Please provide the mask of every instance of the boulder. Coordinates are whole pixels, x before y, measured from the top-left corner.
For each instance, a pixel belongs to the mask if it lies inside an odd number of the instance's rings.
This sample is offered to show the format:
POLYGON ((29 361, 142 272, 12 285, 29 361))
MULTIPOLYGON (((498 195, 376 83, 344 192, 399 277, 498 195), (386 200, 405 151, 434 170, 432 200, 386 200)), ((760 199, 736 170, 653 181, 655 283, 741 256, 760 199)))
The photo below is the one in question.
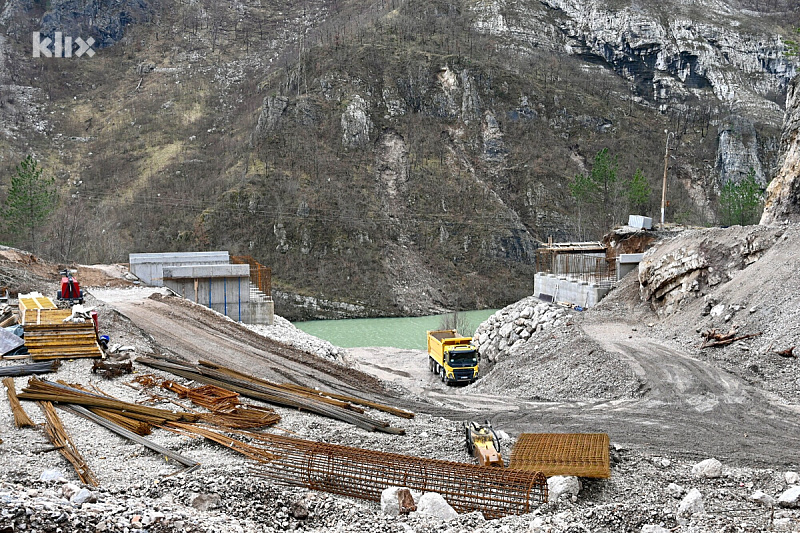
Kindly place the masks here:
POLYGON ((694 465, 692 469, 692 474, 697 477, 710 478, 717 478, 722 476, 722 464, 717 460, 712 457, 694 465))
POLYGON ((782 507, 793 508, 800 508, 800 486, 792 486, 781 495, 778 500, 778 505, 782 507))
POLYGON ((558 501, 563 496, 572 498, 576 498, 582 487, 581 483, 576 476, 553 476, 547 479, 548 487, 548 501, 553 502, 558 501))
POLYGON ((796 485, 800 484, 800 473, 792 471, 788 471, 784 474, 784 478, 788 486, 789 485, 796 485))
POLYGON ((291 505, 289 509, 289 514, 294 518, 300 520, 304 520, 308 518, 309 514, 309 510, 305 500, 301 498, 294 501, 291 505))
POLYGON ((668 494, 674 498, 680 498, 684 494, 685 490, 682 486, 674 483, 670 483, 667 487, 668 494))
POLYGON ((80 491, 80 487, 72 483, 67 483, 62 486, 61 491, 62 495, 65 499, 69 500, 76 494, 80 491))
POLYGON ((643 525, 640 533, 670 533, 670 530, 667 529, 660 525, 643 525))
POLYGON ((750 495, 749 499, 762 505, 766 507, 773 507, 775 502, 774 503, 774 498, 760 490, 756 490, 753 494, 750 495))
POLYGON ((410 489, 403 487, 389 487, 381 492, 381 509, 384 514, 391 516, 397 516, 401 514, 406 514, 417 509, 414 497, 410 489))
POLYGON ((702 494, 696 488, 692 488, 680 503, 677 514, 680 516, 688 517, 694 514, 701 514, 705 512, 702 494))
POLYGON ((423 515, 437 517, 443 520, 451 520, 457 518, 458 514, 445 500, 440 494, 433 492, 428 492, 421 496, 417 504, 417 513, 423 515))
POLYGON ((795 532, 800 531, 800 527, 796 529, 793 524, 794 521, 788 517, 783 517, 781 518, 776 518, 772 523, 772 531, 778 531, 795 532))
POLYGON ((195 494, 191 497, 190 504, 193 508, 203 511, 207 511, 217 506, 220 501, 220 496, 217 494, 209 494, 202 493, 198 494, 195 494))
POLYGON ((91 491, 85 488, 81 488, 75 493, 70 497, 70 502, 75 505, 81 505, 84 503, 93 503, 97 501, 96 495, 91 491))
POLYGON ((67 482, 63 475, 61 471, 56 469, 47 469, 49 470, 44 470, 40 476, 39 481, 52 481, 67 482))

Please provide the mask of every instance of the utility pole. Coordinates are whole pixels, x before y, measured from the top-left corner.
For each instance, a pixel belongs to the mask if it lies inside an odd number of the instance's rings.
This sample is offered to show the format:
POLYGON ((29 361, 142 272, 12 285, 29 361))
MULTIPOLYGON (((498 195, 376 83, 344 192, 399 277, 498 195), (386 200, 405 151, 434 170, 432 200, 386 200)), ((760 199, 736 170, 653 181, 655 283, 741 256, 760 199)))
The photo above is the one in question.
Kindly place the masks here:
POLYGON ((669 145, 670 135, 674 135, 674 133, 667 130, 665 130, 666 138, 666 146, 665 153, 664 170, 662 188, 661 213, 661 225, 663 226, 665 222, 666 194, 666 188, 668 167, 669 157, 669 145))

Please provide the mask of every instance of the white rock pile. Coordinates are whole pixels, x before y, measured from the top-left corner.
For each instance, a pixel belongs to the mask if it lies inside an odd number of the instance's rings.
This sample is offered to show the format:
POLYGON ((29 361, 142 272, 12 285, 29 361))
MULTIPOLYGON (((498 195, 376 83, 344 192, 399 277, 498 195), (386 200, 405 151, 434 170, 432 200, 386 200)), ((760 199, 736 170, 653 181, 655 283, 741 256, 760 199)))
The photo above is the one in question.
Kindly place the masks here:
POLYGON ((543 302, 532 296, 517 302, 498 311, 479 326, 473 338, 482 357, 492 362, 496 361, 500 354, 517 343, 526 341, 532 336, 539 332, 561 324, 567 315, 567 310, 557 305, 543 302))
POLYGON ((318 338, 306 333, 295 326, 285 318, 275 315, 273 325, 254 325, 244 324, 247 328, 263 336, 294 347, 301 350, 318 355, 318 356, 342 362, 345 358, 345 351, 327 341, 318 338))

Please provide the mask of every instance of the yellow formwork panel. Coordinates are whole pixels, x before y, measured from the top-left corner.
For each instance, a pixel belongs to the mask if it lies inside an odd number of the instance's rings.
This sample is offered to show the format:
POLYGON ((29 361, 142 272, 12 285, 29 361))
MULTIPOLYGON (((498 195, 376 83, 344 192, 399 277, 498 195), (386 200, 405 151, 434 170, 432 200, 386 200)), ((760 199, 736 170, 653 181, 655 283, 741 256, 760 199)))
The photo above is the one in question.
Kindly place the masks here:
POLYGON ((33 324, 53 324, 61 322, 73 313, 68 309, 58 309, 51 299, 44 296, 33 298, 19 298, 19 317, 23 326, 33 324))
POLYGON ((28 309, 57 309, 56 304, 48 297, 38 294, 39 295, 28 294, 19 296, 19 310, 28 309))

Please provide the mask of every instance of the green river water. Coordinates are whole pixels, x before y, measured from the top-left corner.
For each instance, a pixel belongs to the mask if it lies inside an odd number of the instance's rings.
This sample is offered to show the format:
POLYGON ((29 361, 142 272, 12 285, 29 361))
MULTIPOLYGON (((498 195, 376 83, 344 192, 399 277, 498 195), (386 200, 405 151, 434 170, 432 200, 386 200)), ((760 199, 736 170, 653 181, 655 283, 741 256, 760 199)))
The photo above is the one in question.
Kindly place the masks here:
MULTIPOLYGON (((336 346, 344 348, 363 347, 391 347, 405 349, 427 350, 426 331, 440 329, 443 315, 419 317, 323 320, 295 322, 294 325, 305 332, 330 342, 336 346)), ((467 332, 458 332, 470 337, 478 326, 496 311, 495 309, 459 312, 459 323, 467 323, 470 327, 467 332)))

